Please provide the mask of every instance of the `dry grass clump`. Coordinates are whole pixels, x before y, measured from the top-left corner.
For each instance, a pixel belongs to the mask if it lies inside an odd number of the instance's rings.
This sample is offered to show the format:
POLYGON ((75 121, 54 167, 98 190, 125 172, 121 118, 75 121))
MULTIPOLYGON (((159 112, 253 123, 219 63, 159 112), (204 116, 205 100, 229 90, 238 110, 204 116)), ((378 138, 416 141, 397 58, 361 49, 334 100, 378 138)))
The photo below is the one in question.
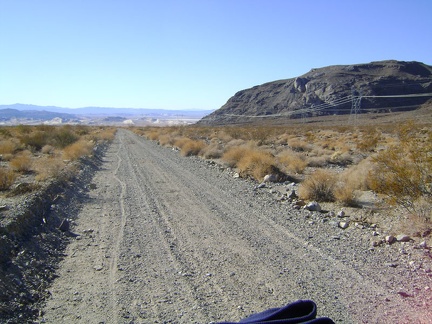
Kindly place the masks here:
POLYGON ((278 165, 280 166, 282 171, 289 173, 302 174, 307 166, 307 162, 306 161, 305 156, 289 150, 285 150, 278 154, 277 157, 278 165))
POLYGON ((168 134, 161 134, 158 138, 159 145, 166 146, 173 146, 175 141, 175 138, 168 134))
POLYGON ((93 140, 98 141, 112 141, 114 138, 117 130, 113 127, 102 127, 93 132, 86 128, 80 130, 79 132, 82 136, 83 135, 91 134, 93 140))
POLYGON ((244 177, 251 176, 255 179, 261 181, 265 175, 275 173, 276 168, 275 164, 275 160, 273 156, 268 152, 260 150, 251 150, 237 162, 237 166, 239 170, 240 175, 244 177))
POLYGON ((14 182, 16 178, 16 174, 11 169, 3 167, 0 167, 0 191, 8 190, 11 187, 14 182))
POLYGON ((335 200, 334 191, 337 181, 336 175, 331 172, 326 170, 318 169, 313 173, 306 178, 301 184, 299 188, 299 195, 302 199, 313 200, 323 202, 330 202, 335 200))
POLYGON ((4 155, 5 154, 12 154, 16 151, 17 147, 17 145, 15 141, 11 139, 3 139, 5 140, 0 140, 0 154, 4 155))
POLYGON ((206 159, 216 159, 220 158, 223 154, 224 153, 224 149, 221 144, 217 141, 212 141, 212 142, 201 150, 200 155, 206 159))
POLYGON ((91 154, 93 150, 93 143, 87 140, 82 139, 64 148, 63 153, 64 158, 68 160, 76 160, 84 156, 86 156, 91 155, 91 154))
POLYGON ((180 149, 180 151, 181 155, 185 156, 198 155, 200 152, 206 145, 203 141, 199 140, 193 140, 186 137, 182 137, 175 140, 174 145, 180 149))
POLYGON ((232 146, 225 151, 221 158, 230 167, 236 167, 241 158, 247 154, 248 152, 252 150, 252 148, 251 148, 246 145, 241 145, 243 146, 232 146))
POLYGON ((10 160, 9 164, 11 168, 15 171, 20 172, 30 172, 32 167, 32 156, 30 151, 23 151, 18 154, 13 158, 10 160))
POLYGON ((53 178, 58 178, 65 166, 65 162, 62 160, 54 157, 48 156, 50 157, 44 157, 40 158, 34 162, 33 168, 36 173, 35 179, 38 181, 42 181, 53 178))
POLYGON ((306 152, 311 151, 311 147, 308 143, 303 140, 297 139, 291 139, 293 140, 289 140, 288 144, 290 148, 294 151, 299 152, 306 152))
POLYGON ((257 180, 262 180, 265 175, 273 173, 278 170, 274 156, 269 152, 256 146, 252 143, 248 143, 250 144, 237 147, 230 147, 222 156, 222 160, 226 162, 231 167, 237 167, 241 176, 244 177, 250 176, 257 180))
POLYGON ((46 154, 53 154, 55 150, 55 149, 56 148, 51 145, 47 144, 48 145, 43 146, 41 150, 41 153, 46 154))

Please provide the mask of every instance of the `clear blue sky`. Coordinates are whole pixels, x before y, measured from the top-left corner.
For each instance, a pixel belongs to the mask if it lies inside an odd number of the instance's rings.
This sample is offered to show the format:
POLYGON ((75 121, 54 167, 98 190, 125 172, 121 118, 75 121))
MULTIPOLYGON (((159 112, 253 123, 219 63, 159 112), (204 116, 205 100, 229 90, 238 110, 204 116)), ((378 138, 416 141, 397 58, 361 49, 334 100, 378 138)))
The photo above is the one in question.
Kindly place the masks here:
POLYGON ((231 0, 0 0, 0 104, 20 103, 42 105, 53 105, 72 108, 90 106, 177 109, 218 109, 237 91, 271 81, 299 76, 314 68, 332 65, 361 63, 389 59, 417 61, 432 65, 432 0, 424 0, 231 0))

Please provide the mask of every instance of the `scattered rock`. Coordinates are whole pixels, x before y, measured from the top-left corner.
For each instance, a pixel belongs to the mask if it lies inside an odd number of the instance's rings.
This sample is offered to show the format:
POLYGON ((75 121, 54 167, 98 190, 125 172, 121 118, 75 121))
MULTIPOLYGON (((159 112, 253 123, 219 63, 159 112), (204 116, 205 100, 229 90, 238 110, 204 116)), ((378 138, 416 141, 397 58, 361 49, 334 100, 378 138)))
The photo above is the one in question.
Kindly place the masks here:
POLYGON ((394 236, 390 235, 389 235, 385 237, 385 242, 389 244, 391 244, 395 242, 396 238, 394 236))
POLYGON ((233 175, 233 178, 239 178, 240 177, 239 173, 235 172, 233 175))
POLYGON ((65 232, 69 231, 70 227, 70 224, 68 220, 67 219, 63 219, 62 223, 60 224, 59 229, 60 230, 63 232, 65 232))
POLYGON ((263 180, 263 182, 277 182, 277 176, 273 174, 269 174, 265 176, 263 180))
POLYGON ((0 207, 0 211, 5 210, 9 209, 8 208, 7 205, 1 205, 0 207))
POLYGON ((345 229, 349 227, 349 222, 339 222, 338 225, 341 229, 345 229))
POLYGON ((411 295, 403 291, 398 291, 398 294, 403 297, 405 298, 406 297, 413 297, 413 295, 411 295))
POLYGON ((426 241, 421 241, 423 242, 419 243, 419 247, 422 248, 427 248, 427 244, 426 241))
POLYGON ((396 240, 399 242, 408 242, 412 239, 407 235, 403 234, 398 235, 396 236, 396 240))
POLYGON ((317 212, 321 211, 321 207, 318 202, 314 201, 310 202, 303 208, 310 211, 319 211, 317 212))
POLYGON ((338 212, 337 217, 341 218, 345 217, 345 212, 346 211, 342 210, 338 212))

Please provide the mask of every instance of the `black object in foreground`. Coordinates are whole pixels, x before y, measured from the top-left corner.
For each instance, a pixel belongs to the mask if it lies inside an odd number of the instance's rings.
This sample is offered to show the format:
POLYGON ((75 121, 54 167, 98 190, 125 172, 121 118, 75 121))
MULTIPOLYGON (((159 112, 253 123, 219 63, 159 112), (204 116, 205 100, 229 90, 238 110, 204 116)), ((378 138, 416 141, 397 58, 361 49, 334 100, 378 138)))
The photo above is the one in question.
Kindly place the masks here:
POLYGON ((332 320, 326 317, 316 318, 317 310, 316 304, 310 300, 299 300, 282 307, 269 309, 260 313, 254 314, 244 319, 240 320, 240 322, 222 322, 218 324, 238 324, 242 323, 244 324, 251 323, 288 324, 300 323, 305 324, 335 324, 332 320))

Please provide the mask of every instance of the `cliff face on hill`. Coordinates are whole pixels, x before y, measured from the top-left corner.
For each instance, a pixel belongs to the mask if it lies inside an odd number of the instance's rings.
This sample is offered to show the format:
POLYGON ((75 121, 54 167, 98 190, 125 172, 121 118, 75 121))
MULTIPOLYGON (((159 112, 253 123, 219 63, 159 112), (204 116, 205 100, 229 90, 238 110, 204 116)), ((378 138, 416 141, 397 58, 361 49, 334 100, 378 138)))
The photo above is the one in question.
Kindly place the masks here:
POLYGON ((278 118, 294 118, 338 114, 350 114, 352 106, 352 98, 361 96, 361 100, 359 113, 399 111, 415 109, 432 97, 432 96, 417 96, 420 94, 432 93, 432 66, 418 62, 390 61, 371 62, 367 64, 339 65, 313 69, 304 75, 294 78, 270 82, 237 92, 224 106, 200 120, 198 124, 214 125, 255 122, 263 117, 278 118), (415 94, 416 96, 402 96, 415 94))

